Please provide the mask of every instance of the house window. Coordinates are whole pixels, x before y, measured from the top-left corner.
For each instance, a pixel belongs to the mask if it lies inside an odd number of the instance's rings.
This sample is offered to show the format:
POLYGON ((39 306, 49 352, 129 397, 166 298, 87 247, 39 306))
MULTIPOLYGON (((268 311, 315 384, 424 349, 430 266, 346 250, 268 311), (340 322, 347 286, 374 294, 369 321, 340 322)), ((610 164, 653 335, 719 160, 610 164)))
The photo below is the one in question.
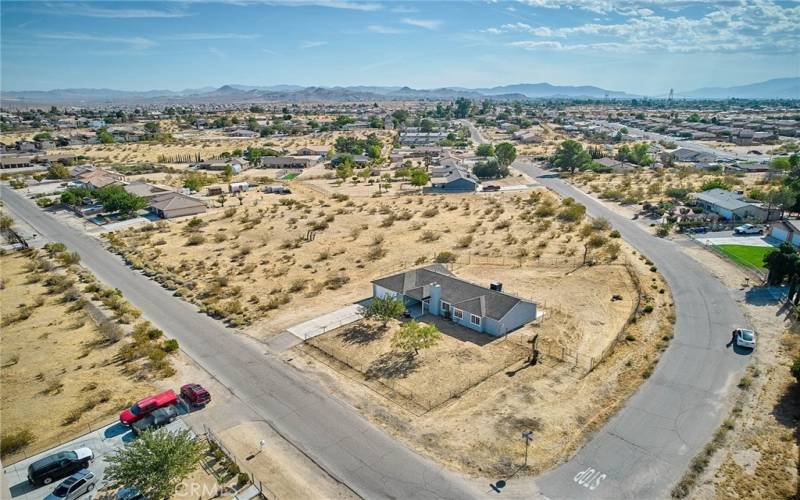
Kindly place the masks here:
POLYGON ((441 308, 444 313, 446 313, 450 311, 450 304, 446 302, 442 301, 441 302, 441 308))
POLYGON ((453 309, 453 317, 456 319, 462 319, 463 315, 462 311, 458 309, 454 308, 453 309))
POLYGON ((470 320, 472 324, 479 326, 480 326, 481 322, 481 318, 480 317, 472 314, 470 320))

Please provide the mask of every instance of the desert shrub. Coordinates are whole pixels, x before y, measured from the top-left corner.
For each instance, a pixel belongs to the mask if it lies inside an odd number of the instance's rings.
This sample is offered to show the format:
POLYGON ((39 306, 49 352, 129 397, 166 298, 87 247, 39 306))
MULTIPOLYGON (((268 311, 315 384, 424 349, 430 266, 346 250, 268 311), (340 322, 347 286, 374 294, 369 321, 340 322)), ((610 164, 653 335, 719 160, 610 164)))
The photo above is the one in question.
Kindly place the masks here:
POLYGON ((457 247, 460 248, 467 248, 472 244, 473 240, 473 236, 471 235, 465 235, 457 240, 457 247))
POLYGON ((60 253, 56 255, 56 259, 60 261, 63 265, 67 266, 80 263, 80 255, 76 252, 69 252, 65 251, 60 253))
POLYGON ((324 283, 324 287, 330 290, 335 290, 340 288, 346 284, 350 281, 349 277, 345 275, 338 275, 327 278, 324 283))
POLYGON ((169 339, 165 341, 164 342, 162 348, 167 354, 172 353, 178 350, 179 348, 179 344, 177 340, 173 339, 169 339))
POLYGON ((422 214, 423 217, 430 218, 434 217, 439 214, 439 210, 438 209, 434 207, 435 208, 429 208, 423 211, 422 214))
POLYGON ((290 293, 294 293, 299 292, 305 289, 306 285, 306 280, 299 278, 292 281, 289 285, 288 290, 290 293))
POLYGON ((585 215, 586 209, 583 205, 574 202, 566 205, 558 212, 557 218, 562 221, 569 222, 576 222, 582 219, 585 215))
POLYGON ((422 233, 420 237, 420 241, 425 242, 432 242, 437 240, 441 237, 440 236, 436 231, 431 230, 427 230, 422 233))
POLYGON ((621 236, 619 231, 618 230, 614 230, 610 232, 609 235, 612 238, 620 238, 621 236))
POLYGON ((44 248, 51 257, 59 253, 66 251, 67 249, 66 245, 62 243, 58 242, 50 242, 46 244, 45 243, 44 248))
POLYGON ((371 261, 378 260, 382 258, 387 254, 387 250, 381 244, 371 246, 366 255, 366 258, 371 261))
POLYGON ((457 255, 451 252, 445 251, 436 255, 434 260, 438 263, 454 263, 457 259, 457 255))
POLYGON ((187 240, 187 246, 196 246, 201 244, 205 242, 205 238, 203 235, 199 234, 192 234, 187 240))
POLYGON ((605 237, 599 234, 595 234, 589 239, 587 243, 589 247, 594 248, 599 248, 603 246, 607 241, 605 237))
POLYGON ((19 452, 25 448, 35 440, 35 435, 28 429, 19 429, 19 430, 4 432, 0 438, 0 457, 4 458, 8 455, 19 452))
POLYGON ((737 385, 740 389, 748 389, 752 386, 752 381, 749 377, 745 376, 743 377, 742 377, 737 385))
POLYGON ((122 328, 113 321, 103 321, 99 326, 99 330, 101 335, 106 343, 111 344, 118 342, 124 336, 124 332, 122 328))

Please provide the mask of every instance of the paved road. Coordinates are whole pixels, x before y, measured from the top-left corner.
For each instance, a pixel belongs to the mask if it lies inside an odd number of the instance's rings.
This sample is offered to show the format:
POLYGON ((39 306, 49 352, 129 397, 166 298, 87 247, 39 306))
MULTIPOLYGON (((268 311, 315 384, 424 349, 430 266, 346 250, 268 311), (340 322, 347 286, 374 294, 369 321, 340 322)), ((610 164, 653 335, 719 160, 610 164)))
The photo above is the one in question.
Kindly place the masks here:
POLYGON ((462 123, 468 127, 472 141, 476 143, 476 145, 483 144, 488 142, 482 135, 475 125, 473 124, 471 120, 462 120, 461 124, 462 123))
POLYGON ((586 206, 590 216, 607 218, 628 242, 652 260, 669 283, 673 294, 677 316, 675 336, 654 373, 608 424, 567 463, 537 478, 535 484, 547 498, 621 498, 644 499, 669 497, 669 491, 687 468, 690 460, 712 436, 727 412, 726 396, 740 378, 748 361, 747 352, 737 353, 725 347, 734 328, 747 323, 730 292, 697 262, 680 251, 673 242, 655 237, 632 221, 614 212, 601 203, 549 173, 529 163, 517 162, 514 166, 563 196, 570 196, 586 206), (582 485, 577 482, 582 471, 588 471, 582 485))
POLYGON ((156 283, 130 269, 116 256, 106 251, 99 241, 61 223, 6 186, 0 186, 0 193, 7 208, 26 221, 46 239, 62 242, 80 254, 83 262, 103 282, 122 291, 125 297, 142 310, 145 317, 180 342, 182 349, 201 366, 212 373, 236 395, 333 476, 365 498, 473 498, 484 494, 474 484, 415 453, 370 423, 350 407, 337 400, 292 367, 267 353, 265 347, 197 311, 193 305, 174 297, 156 283))

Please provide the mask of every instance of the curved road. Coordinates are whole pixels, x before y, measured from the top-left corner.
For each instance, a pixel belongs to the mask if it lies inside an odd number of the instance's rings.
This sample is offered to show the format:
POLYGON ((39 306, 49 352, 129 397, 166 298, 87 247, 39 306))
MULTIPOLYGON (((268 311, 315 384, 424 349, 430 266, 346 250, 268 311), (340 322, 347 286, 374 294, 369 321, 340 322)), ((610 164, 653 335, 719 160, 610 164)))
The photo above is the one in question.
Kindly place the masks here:
POLYGON ((638 225, 550 173, 522 160, 513 165, 562 196, 569 196, 586 206, 590 216, 607 218, 627 241, 656 265, 671 287, 677 315, 674 337, 653 374, 626 403, 623 408, 567 463, 537 478, 534 483, 543 496, 553 499, 593 498, 636 499, 668 498, 670 489, 680 478, 694 456, 711 438, 727 412, 726 397, 744 371, 748 358, 725 347, 734 328, 745 325, 746 321, 731 292, 696 261, 681 251, 674 242, 653 236, 638 225), (585 479, 578 474, 586 470, 585 479))

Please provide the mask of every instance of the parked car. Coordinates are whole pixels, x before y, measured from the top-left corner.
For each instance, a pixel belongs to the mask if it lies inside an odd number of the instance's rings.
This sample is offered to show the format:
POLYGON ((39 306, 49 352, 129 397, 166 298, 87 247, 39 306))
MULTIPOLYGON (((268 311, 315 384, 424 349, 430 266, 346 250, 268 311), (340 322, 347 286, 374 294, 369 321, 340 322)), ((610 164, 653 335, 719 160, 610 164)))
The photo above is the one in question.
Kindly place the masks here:
POLYGON ((745 224, 735 228, 734 232, 738 235, 755 234, 763 234, 763 228, 750 224, 745 224))
POLYGON ((199 384, 192 383, 181 386, 180 395, 193 406, 203 406, 210 402, 211 397, 209 392, 199 384))
POLYGON ((492 191, 500 191, 500 186, 496 185, 487 185, 483 187, 483 191, 489 192, 492 191))
POLYGON ((69 477, 56 487, 57 488, 44 499, 47 500, 72 500, 77 498, 84 494, 93 490, 97 484, 98 480, 94 473, 86 469, 82 469, 69 477))
POLYGON ((132 424, 132 431, 137 435, 147 430, 158 428, 172 422, 177 418, 178 414, 176 406, 172 405, 157 409, 152 412, 143 418, 138 420, 132 424))
POLYGON ((134 487, 124 487, 118 491, 115 495, 115 500, 144 500, 144 496, 134 487))
POLYGON ((753 349, 755 348, 756 344, 755 332, 751 330, 745 329, 736 329, 736 345, 742 347, 753 349))
POLYGON ((29 465, 28 470, 28 482, 36 487, 45 484, 49 484, 54 480, 60 479, 87 467, 95 457, 92 450, 88 448, 80 448, 73 451, 64 451, 50 455, 36 461, 29 465))
POLYGON ((178 400, 177 396, 173 390, 169 390, 158 394, 147 397, 136 403, 130 408, 125 410, 120 413, 120 422, 124 425, 130 425, 139 420, 145 417, 157 409, 176 404, 178 400))

